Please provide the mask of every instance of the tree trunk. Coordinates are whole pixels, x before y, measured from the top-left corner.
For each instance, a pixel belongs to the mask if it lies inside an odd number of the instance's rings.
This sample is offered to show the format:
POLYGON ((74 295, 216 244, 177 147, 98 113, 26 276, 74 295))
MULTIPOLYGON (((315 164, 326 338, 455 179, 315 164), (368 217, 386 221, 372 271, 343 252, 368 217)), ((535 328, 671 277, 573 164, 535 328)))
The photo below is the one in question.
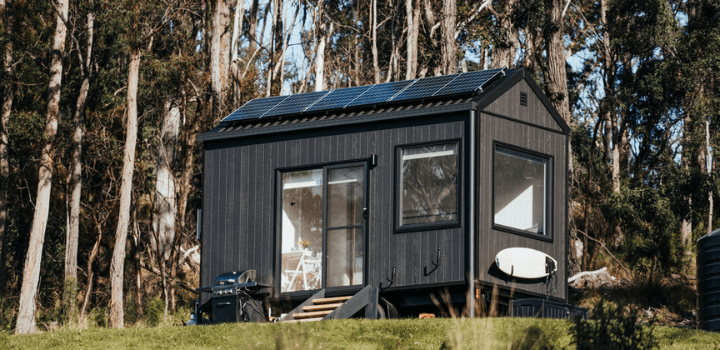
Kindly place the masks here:
POLYGON ((546 85, 548 98, 567 124, 571 124, 571 116, 567 84, 566 67, 566 60, 563 31, 562 13, 564 6, 564 1, 560 0, 546 0, 546 25, 544 31, 546 46, 548 72, 546 85))
POLYGON ((230 66, 231 64, 232 87, 232 105, 230 109, 234 109, 238 107, 241 101, 241 83, 239 75, 238 43, 239 37, 243 31, 243 23, 245 15, 244 4, 244 0, 237 0, 236 2, 231 45, 231 59, 230 66))
POLYGON ((215 113, 224 114, 227 109, 225 102, 225 94, 227 90, 227 80, 229 68, 230 52, 230 44, 231 34, 229 30, 230 20, 230 7, 229 0, 212 0, 211 5, 212 16, 211 19, 212 30, 211 49, 211 87, 215 103, 215 113))
POLYGON ((143 288, 142 282, 141 255, 142 243, 140 237, 141 232, 140 232, 137 221, 137 208, 135 207, 132 212, 131 221, 132 219, 132 231, 134 247, 135 283, 135 297, 136 301, 135 305, 137 314, 142 316, 143 312, 142 294, 143 288))
POLYGON ((14 87, 11 81, 14 74, 14 68, 12 60, 13 51, 12 38, 12 25, 13 27, 12 4, 9 0, 7 4, 3 4, 3 9, 5 25, 5 33, 6 39, 3 58, 3 65, 5 81, 2 99, 2 107, 0 111, 0 221, 0 300, 3 296, 5 287, 5 251, 7 231, 7 197, 9 182, 9 178, 8 143, 9 142, 7 128, 11 112, 14 95, 14 87))
POLYGON ((75 311, 75 295, 78 286, 77 275, 77 259, 78 249, 82 176, 82 149, 85 105, 89 89, 90 80, 92 73, 92 52, 94 28, 94 14, 90 12, 87 16, 87 52, 82 71, 83 78, 76 104, 76 108, 73 120, 74 126, 72 160, 71 169, 67 180, 68 186, 71 190, 70 203, 70 212, 66 240, 65 269, 65 286, 73 289, 65 292, 67 297, 73 296, 70 302, 71 313, 75 311))
POLYGON ((380 81, 380 70, 378 60, 377 35, 377 0, 372 0, 371 20, 372 42, 373 70, 374 70, 374 83, 379 85, 380 81))
POLYGON ((248 19, 249 26, 248 33, 249 41, 249 45, 250 51, 254 51, 256 49, 258 41, 256 37, 257 35, 258 14, 259 4, 259 0, 253 0, 250 8, 249 21, 248 19))
MULTIPOLYGON (((706 141, 705 158, 706 168, 707 174, 712 174, 714 160, 712 156, 712 149, 710 139, 710 122, 709 118, 706 122, 706 132, 705 143, 706 141)), ((713 213, 714 209, 713 192, 711 188, 708 193, 708 206, 709 208, 708 215, 707 234, 711 233, 713 229, 713 213)), ((708 181, 710 181, 710 177, 708 177, 708 181)))
MULTIPOLYGON (((682 169, 689 172, 690 169, 691 155, 689 148, 691 133, 690 129, 692 124, 692 119, 690 115, 691 111, 687 110, 685 115, 683 127, 683 144, 681 156, 681 165, 682 169)), ((684 251, 686 258, 690 257, 691 253, 689 241, 692 236, 692 224, 689 218, 683 217, 681 225, 681 241, 684 247, 684 251)), ((692 213, 692 199, 689 195, 684 199, 687 201, 688 209, 688 213, 692 213)))
POLYGON ((50 204, 54 151, 54 140, 57 132, 62 78, 63 60, 67 30, 63 19, 67 19, 69 7, 69 0, 58 0, 57 4, 60 11, 57 15, 53 46, 53 51, 48 89, 49 93, 46 118, 45 135, 45 144, 42 151, 38 177, 38 186, 27 254, 25 260, 16 329, 17 334, 27 334, 35 331, 35 300, 37 293, 44 239, 50 204))
POLYGON ((99 251, 99 247, 102 240, 103 232, 102 226, 107 219, 107 217, 101 221, 95 220, 97 224, 95 224, 98 235, 90 253, 88 260, 87 267, 87 284, 86 291, 83 302, 80 312, 80 323, 84 325, 85 316, 88 304, 93 291, 94 279, 93 265, 96 259, 97 255, 99 251))
MULTIPOLYGON (((175 160, 175 151, 179 131, 180 117, 180 108, 174 100, 167 100, 165 104, 165 112, 160 131, 160 145, 158 149, 157 174, 154 202, 153 229, 155 234, 151 241, 160 265, 164 267, 172 252, 176 234, 175 227, 176 199, 176 191, 175 180, 172 170, 172 165, 175 160)), ((166 318, 169 299, 168 287, 166 281, 166 269, 162 268, 163 286, 166 304, 165 316, 166 318)))
POLYGON ((332 35, 334 28, 334 22, 331 22, 329 28, 324 20, 324 0, 319 0, 318 5, 316 21, 318 28, 317 34, 318 38, 318 43, 316 56, 315 75, 315 91, 322 91, 326 90, 325 80, 326 80, 324 71, 325 65, 326 45, 332 35))
MULTIPOLYGON (((183 163, 181 173, 178 189, 179 194, 177 210, 176 230, 177 234, 171 261, 171 280, 174 281, 177 274, 178 262, 178 252, 181 245, 180 239, 185 226, 186 214, 189 195, 192 191, 192 185, 191 181, 194 174, 195 162, 195 150, 197 137, 202 123, 202 116, 206 111, 201 99, 197 106, 193 118, 188 126, 187 131, 183 134, 181 157, 183 163)), ((173 284, 171 292, 172 308, 175 309, 175 284, 173 284)))
POLYGON ((406 51, 407 55, 406 64, 406 80, 412 80, 416 77, 418 62, 418 49, 419 23, 420 7, 418 3, 413 10, 413 0, 406 0, 406 17, 408 34, 406 51))
POLYGON ((180 110, 175 100, 166 100, 165 105, 165 111, 159 135, 160 145, 158 149, 157 168, 157 176, 155 189, 154 206, 153 227, 155 235, 151 240, 152 247, 162 259, 168 260, 175 234, 176 189, 174 176, 172 172, 172 165, 175 160, 175 149, 179 132, 180 116, 180 110))
POLYGON ((455 38, 457 10, 456 5, 456 0, 443 0, 443 15, 444 13, 443 27, 442 50, 442 62, 443 74, 448 75, 457 73, 456 50, 456 40, 455 38))
POLYGON ((121 190, 119 198, 120 202, 117 227, 110 270, 111 286, 111 294, 109 323, 112 328, 124 328, 123 289, 124 265, 131 202, 132 182, 134 170, 135 152, 137 137, 137 92, 141 53, 139 48, 131 48, 127 93, 127 122, 126 139, 124 151, 123 166, 121 176, 121 190))
POLYGON ((493 7, 489 6, 494 15, 498 18, 499 25, 498 32, 498 37, 496 43, 496 61, 491 65, 495 68, 500 68, 502 67, 509 68, 513 67, 515 55, 515 46, 518 40, 515 37, 512 17, 515 3, 515 0, 505 0, 502 4, 502 13, 500 14, 494 11, 493 7))

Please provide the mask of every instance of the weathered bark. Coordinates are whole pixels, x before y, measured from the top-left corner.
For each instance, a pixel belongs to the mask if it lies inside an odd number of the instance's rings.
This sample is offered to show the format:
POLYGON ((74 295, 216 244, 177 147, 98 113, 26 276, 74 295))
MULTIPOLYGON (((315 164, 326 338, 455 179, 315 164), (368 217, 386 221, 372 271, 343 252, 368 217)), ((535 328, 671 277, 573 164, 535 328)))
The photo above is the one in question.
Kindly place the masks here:
POLYGON ((525 28, 525 47, 524 66, 527 71, 533 73, 535 72, 538 52, 542 47, 542 43, 538 42, 542 37, 535 28, 525 28))
POLYGON ((379 85, 380 81, 380 70, 378 60, 377 35, 377 0, 372 0, 371 20, 372 42, 373 72, 374 70, 374 83, 379 85))
POLYGON ((418 3, 413 10, 413 0, 406 0, 406 17, 408 34, 407 39, 406 52, 407 56, 406 61, 406 80, 410 80, 415 79, 417 71, 418 62, 418 47, 419 23, 420 7, 418 3))
POLYGON ((161 125, 159 138, 160 144, 158 150, 156 181, 154 203, 153 227, 154 235, 151 240, 152 247, 161 259, 165 260, 169 259, 175 234, 176 189, 174 176, 172 172, 172 166, 175 160, 176 149, 180 120, 180 109, 175 100, 166 100, 165 105, 165 111, 163 120, 161 125))
POLYGON ((316 18, 316 23, 318 27, 317 34, 317 43, 318 41, 315 65, 315 91, 322 91, 326 90, 325 64, 326 50, 326 46, 334 30, 334 22, 330 23, 329 28, 325 20, 323 20, 324 16, 324 0, 319 0, 316 18))
POLYGON ((14 68, 12 60, 13 54, 12 35, 13 17, 12 15, 11 0, 6 3, 3 1, 2 11, 4 15, 6 40, 4 49, 3 62, 3 71, 5 83, 3 88, 2 97, 2 106, 0 112, 0 298, 2 298, 5 287, 5 255, 7 219, 7 195, 9 183, 9 164, 7 152, 9 143, 7 128, 9 122, 14 96, 14 87, 10 80, 14 74, 14 68))
POLYGON ((501 67, 510 68, 514 66, 515 50, 518 40, 514 32, 514 25, 512 19, 513 12, 516 0, 504 0, 502 3, 502 13, 497 13, 492 6, 488 6, 489 9, 498 20, 498 30, 496 42, 495 53, 496 60, 492 64, 493 68, 499 68, 501 67))
POLYGON ((562 13, 564 6, 564 1, 560 0, 546 0, 546 24, 544 30, 544 36, 546 44, 547 64, 548 71, 546 85, 548 98, 567 124, 571 124, 571 115, 567 85, 566 66, 566 60, 563 31, 562 13))
POLYGON ((257 39, 258 9, 259 11, 259 0, 252 0, 252 4, 251 4, 248 22, 249 26, 248 31, 249 43, 250 51, 254 51, 256 49, 258 41, 257 39))
POLYGON ((233 109, 239 106, 241 99, 241 81, 239 75, 238 40, 243 30, 243 24, 245 16, 244 0, 236 0, 235 13, 233 24, 233 28, 231 44, 231 59, 230 66, 231 64, 232 87, 232 105, 230 109, 233 109))
POLYGON ((213 0, 211 3, 211 24, 212 28, 211 51, 211 87, 214 98, 216 113, 224 114, 227 109, 225 99, 225 95, 227 91, 227 79, 229 70, 230 54, 230 46, 231 32, 229 31, 230 19, 230 5, 229 0, 213 0))
POLYGON ((444 75, 454 74, 457 72, 456 51, 456 38, 455 40, 457 10, 456 5, 456 0, 443 0, 443 16, 444 14, 443 26, 442 49, 441 47, 442 55, 442 67, 444 75))
POLYGON ((430 0, 423 0, 423 4, 425 15, 426 24, 427 24, 425 31, 428 32, 428 36, 434 49, 438 47, 437 37, 436 39, 435 33, 439 25, 436 21, 435 17, 430 0))
POLYGON ((120 202, 115 240, 110 270, 111 286, 111 294, 109 323, 112 328, 124 328, 124 322, 123 295, 124 263, 126 252, 127 234, 129 222, 132 186, 132 181, 134 170, 135 151, 137 138, 137 93, 141 53, 139 48, 131 48, 127 93, 127 117, 126 138, 124 150, 123 166, 121 174, 121 189, 119 198, 120 202))
POLYGON ((175 159, 175 151, 179 131, 180 117, 180 108, 174 100, 167 100, 165 104, 165 112, 160 131, 160 145, 158 150, 157 173, 154 202, 153 229, 154 235, 150 241, 161 266, 163 289, 165 297, 165 316, 166 318, 169 305, 169 293, 166 279, 167 273, 165 267, 173 249, 176 235, 175 227, 176 195, 175 179, 171 169, 175 159))
MULTIPOLYGON (((90 12, 87 16, 87 37, 86 55, 82 69, 83 80, 81 84, 80 91, 76 103, 75 113, 73 119, 74 127, 71 165, 67 180, 68 187, 71 191, 70 200, 70 211, 66 236, 65 273, 65 286, 74 289, 66 292, 66 296, 74 296, 77 288, 77 263, 79 232, 82 179, 82 149, 85 105, 88 94, 92 72, 92 52, 94 29, 94 14, 90 12)), ((69 299, 71 311, 75 312, 75 298, 69 299)))
POLYGON ((53 52, 48 89, 49 94, 46 117, 45 136, 45 144, 42 151, 38 177, 38 186, 27 254, 25 260, 16 329, 16 333, 23 334, 35 332, 35 301, 39 279, 41 260, 50 204, 54 150, 54 142, 57 131, 59 116, 59 107, 61 92, 63 61, 67 31, 65 24, 68 15, 69 5, 69 0, 58 0, 57 5, 59 12, 56 17, 56 26, 53 44, 53 52))

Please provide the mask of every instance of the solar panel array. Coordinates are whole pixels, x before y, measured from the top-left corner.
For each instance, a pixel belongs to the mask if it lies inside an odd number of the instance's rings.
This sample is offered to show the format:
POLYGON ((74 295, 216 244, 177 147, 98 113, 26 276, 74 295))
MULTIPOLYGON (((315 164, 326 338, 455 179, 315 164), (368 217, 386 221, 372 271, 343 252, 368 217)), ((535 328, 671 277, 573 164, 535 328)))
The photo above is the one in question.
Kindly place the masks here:
POLYGON ((482 89, 495 78, 505 74, 503 68, 418 79, 325 91, 283 96, 255 99, 250 101, 223 119, 222 123, 250 119, 257 119, 265 117, 286 115, 317 111, 355 107, 390 102, 405 101, 475 92, 482 89))

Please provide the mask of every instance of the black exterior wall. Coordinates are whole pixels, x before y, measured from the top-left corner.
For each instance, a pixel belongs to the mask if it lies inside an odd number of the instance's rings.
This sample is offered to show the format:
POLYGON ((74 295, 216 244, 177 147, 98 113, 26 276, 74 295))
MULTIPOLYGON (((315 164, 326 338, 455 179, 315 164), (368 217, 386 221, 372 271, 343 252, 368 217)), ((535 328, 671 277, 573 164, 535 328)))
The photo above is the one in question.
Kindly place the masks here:
POLYGON ((554 120, 549 111, 527 81, 523 79, 519 81, 480 111, 477 161, 478 183, 477 221, 478 225, 476 267, 479 281, 486 286, 499 285, 507 290, 543 295, 547 292, 544 281, 534 280, 510 279, 495 267, 495 256, 503 249, 513 247, 527 247, 546 253, 557 260, 557 278, 552 282, 556 291, 552 296, 556 299, 567 300, 566 278, 567 234, 567 158, 568 136, 561 126, 554 120), (552 161, 551 177, 549 183, 551 190, 549 225, 551 229, 547 236, 524 234, 493 228, 493 146, 499 143, 513 146, 532 152, 549 156, 552 161), (520 92, 527 93, 527 106, 520 106, 520 92))
MULTIPOLYGON (((256 137, 205 142, 202 254, 200 285, 210 285, 218 274, 234 270, 256 269, 259 280, 277 287, 279 243, 276 233, 276 177, 279 169, 365 160, 375 154, 378 160, 377 166, 368 171, 369 207, 366 264, 367 282, 371 285, 390 289, 436 285, 463 284, 466 278, 465 198, 461 196, 461 226, 434 230, 393 233, 393 224, 395 181, 395 146, 409 144, 449 140, 461 140, 461 155, 469 153, 465 141, 469 111, 394 121, 256 137), (442 262, 434 272, 431 260, 435 259, 438 245, 442 253, 442 262), (394 263, 396 267, 394 283, 390 281, 394 263)), ((468 157, 462 157, 460 184, 460 193, 464 192, 468 157)), ((303 297, 303 292, 296 295, 283 297, 303 297)))

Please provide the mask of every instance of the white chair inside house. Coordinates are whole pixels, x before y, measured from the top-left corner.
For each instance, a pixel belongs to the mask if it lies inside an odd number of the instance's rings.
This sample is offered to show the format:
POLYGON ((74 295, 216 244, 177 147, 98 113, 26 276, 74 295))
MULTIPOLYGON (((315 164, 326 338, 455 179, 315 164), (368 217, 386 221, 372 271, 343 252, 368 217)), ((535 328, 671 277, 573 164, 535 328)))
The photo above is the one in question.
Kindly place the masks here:
POLYGON ((298 261, 294 270, 284 270, 282 276, 283 290, 286 292, 298 291, 297 284, 302 281, 302 290, 311 290, 320 289, 322 272, 321 274, 322 264, 319 254, 315 255, 310 250, 296 251, 283 254, 283 258, 288 264, 282 264, 285 266, 292 266, 293 260, 298 261))

